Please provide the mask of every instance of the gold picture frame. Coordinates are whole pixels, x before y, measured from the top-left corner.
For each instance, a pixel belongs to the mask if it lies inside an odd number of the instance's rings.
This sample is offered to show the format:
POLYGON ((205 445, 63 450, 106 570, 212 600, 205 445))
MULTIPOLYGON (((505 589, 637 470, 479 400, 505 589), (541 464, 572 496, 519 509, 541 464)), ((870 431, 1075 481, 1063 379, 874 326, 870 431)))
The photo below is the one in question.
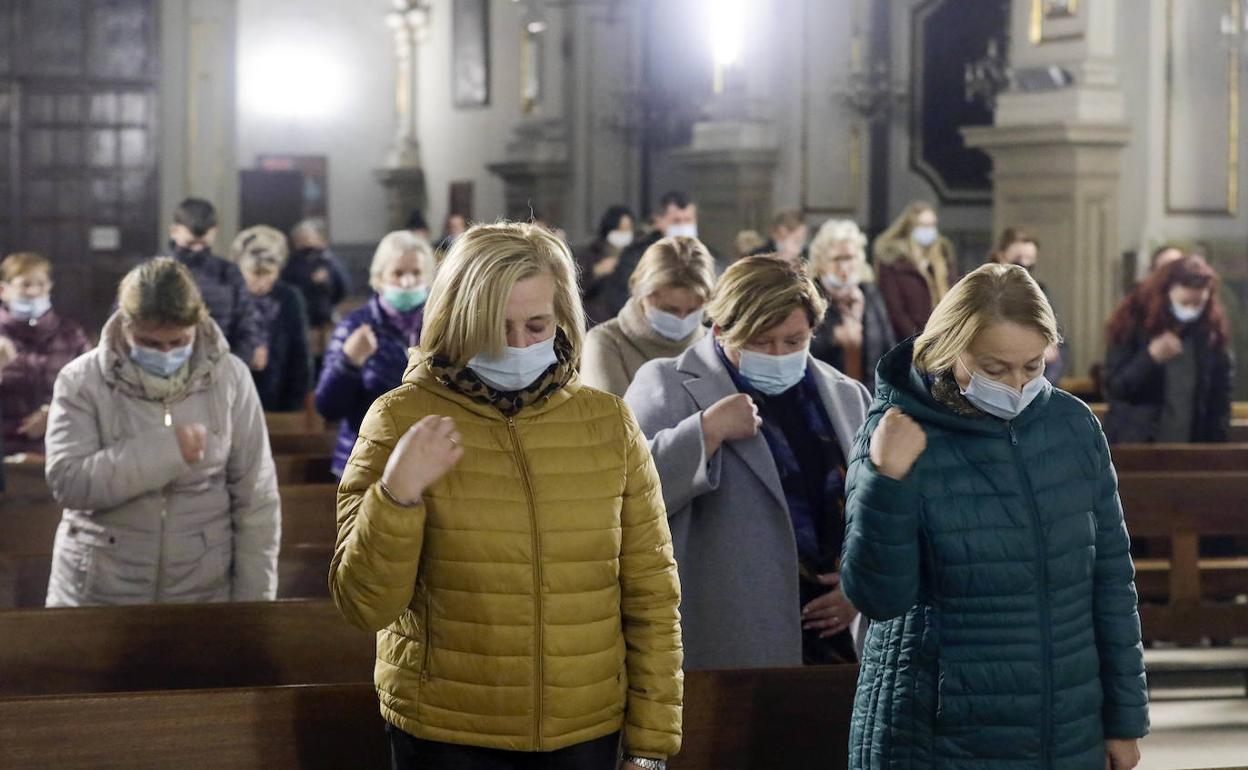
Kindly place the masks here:
POLYGON ((1082 3, 1078 0, 1032 0, 1029 37, 1032 44, 1037 45, 1053 42, 1075 40, 1083 38, 1083 32, 1081 28, 1070 29, 1070 22, 1078 22, 1082 3))

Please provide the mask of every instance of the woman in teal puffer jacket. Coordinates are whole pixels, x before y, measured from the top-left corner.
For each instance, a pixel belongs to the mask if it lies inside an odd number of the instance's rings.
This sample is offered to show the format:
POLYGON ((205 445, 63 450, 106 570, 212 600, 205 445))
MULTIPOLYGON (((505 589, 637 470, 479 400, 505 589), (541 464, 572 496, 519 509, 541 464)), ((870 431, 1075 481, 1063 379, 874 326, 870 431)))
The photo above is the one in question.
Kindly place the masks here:
POLYGON ((1101 427, 1084 404, 1049 385, 1043 376, 1045 348, 1059 339, 1053 313, 1035 281, 1017 266, 986 265, 968 276, 941 301, 923 334, 893 350, 880 362, 876 401, 858 437, 849 473, 841 580, 846 596, 873 622, 866 641, 851 733, 851 769, 956 767, 962 770, 1130 770, 1139 760, 1137 740, 1148 732, 1147 697, 1132 565, 1115 474, 1101 427))

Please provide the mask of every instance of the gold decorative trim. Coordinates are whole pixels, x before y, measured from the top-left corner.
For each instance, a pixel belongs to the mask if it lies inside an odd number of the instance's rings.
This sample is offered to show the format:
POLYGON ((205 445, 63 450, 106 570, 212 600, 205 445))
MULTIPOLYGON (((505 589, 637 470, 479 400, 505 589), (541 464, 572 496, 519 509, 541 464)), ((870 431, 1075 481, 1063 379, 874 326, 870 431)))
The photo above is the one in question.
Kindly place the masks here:
POLYGON ((1080 0, 1068 0, 1064 10, 1056 13, 1049 4, 1052 0, 1032 0, 1029 33, 1030 42, 1034 45, 1038 45, 1054 42, 1075 40, 1083 38, 1083 31, 1054 34, 1045 34, 1045 21, 1049 19, 1071 19, 1079 16, 1080 8, 1080 0))
MULTIPOLYGON (((1239 150, 1239 78, 1241 66, 1241 47, 1236 44, 1230 46, 1227 56, 1228 91, 1227 96, 1227 176, 1225 205, 1219 208, 1188 208, 1175 206, 1172 195, 1172 169, 1174 69, 1174 32, 1175 0, 1167 0, 1166 12, 1165 105, 1164 170, 1165 212, 1170 215, 1233 217, 1238 214, 1239 150)), ((1240 0, 1224 0, 1235 28, 1239 30, 1242 24, 1240 0)))

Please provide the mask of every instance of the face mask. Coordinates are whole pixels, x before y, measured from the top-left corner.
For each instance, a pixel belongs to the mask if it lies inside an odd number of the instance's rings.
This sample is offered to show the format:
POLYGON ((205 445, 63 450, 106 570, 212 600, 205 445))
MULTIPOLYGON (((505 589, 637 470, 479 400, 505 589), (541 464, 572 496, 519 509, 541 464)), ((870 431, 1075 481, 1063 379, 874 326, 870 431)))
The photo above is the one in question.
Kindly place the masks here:
POLYGON ((665 237, 682 237, 697 238, 698 234, 697 223, 689 223, 687 224, 677 224, 669 226, 666 230, 665 237))
POLYGON ((934 226, 921 226, 913 228, 912 235, 915 242, 924 247, 927 247, 935 243, 939 236, 939 230, 934 226))
POLYGON ((137 345, 131 345, 131 358, 141 367, 150 373, 159 377, 167 378, 174 374, 190 359, 193 348, 193 343, 183 347, 175 348, 165 352, 137 345))
POLYGON ((504 392, 514 392, 526 388, 539 378, 544 372, 558 360, 554 350, 554 335, 550 339, 522 348, 507 347, 499 357, 491 357, 481 353, 474 357, 466 364, 479 378, 493 389, 504 392))
POLYGON ((426 302, 428 295, 428 288, 424 286, 408 289, 391 286, 386 286, 381 297, 392 307, 400 313, 405 313, 422 305, 426 302))
POLYGON ((1191 307, 1172 302, 1171 312, 1180 323, 1191 323, 1197 320, 1203 315, 1206 305, 1202 304, 1196 307, 1191 307))
POLYGON ((821 281, 824 287, 829 291, 835 291, 850 288, 858 284, 857 280, 844 281, 840 280, 835 274, 829 273, 821 276, 821 281))
POLYGON ((37 320, 47 313, 51 308, 51 299, 46 295, 32 299, 20 297, 9 304, 9 310, 14 317, 19 320, 37 320))
POLYGON ((674 341, 684 340, 695 332, 702 322, 703 311, 699 309, 682 318, 672 314, 650 307, 647 311, 647 316, 651 326, 655 332, 668 339, 674 341))
POLYGON ((741 350, 739 369, 742 376, 755 388, 764 394, 773 396, 787 391, 803 379, 807 368, 808 350, 804 349, 791 354, 776 356, 741 350))
POLYGON ((1042 373, 1024 386, 1021 392, 1007 385, 972 371, 962 364, 971 375, 971 383, 959 392, 974 406, 986 413, 1004 420, 1012 420, 1022 413, 1039 395, 1049 390, 1051 385, 1042 373))
POLYGON ((609 232, 606 241, 613 247, 620 250, 624 249, 631 245, 634 239, 634 235, 632 231, 625 231, 618 230, 609 232))

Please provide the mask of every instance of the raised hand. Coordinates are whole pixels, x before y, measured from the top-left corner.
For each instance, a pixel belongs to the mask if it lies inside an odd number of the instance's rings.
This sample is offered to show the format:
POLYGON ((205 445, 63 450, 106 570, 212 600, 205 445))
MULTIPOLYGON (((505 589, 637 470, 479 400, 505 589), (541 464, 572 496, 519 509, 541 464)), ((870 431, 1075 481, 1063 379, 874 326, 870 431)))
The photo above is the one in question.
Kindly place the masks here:
POLYGON ((757 435, 762 423, 757 406, 748 394, 736 394, 722 399, 703 412, 702 417, 702 426, 707 457, 714 454, 725 442, 745 439, 757 435))
POLYGON ((175 434, 184 460, 189 464, 194 464, 202 460, 205 454, 207 429, 202 423, 175 426, 175 434))
POLYGON ((909 473, 914 464, 926 449, 926 434, 920 425, 899 409, 894 407, 889 410, 877 425, 871 439, 870 456, 880 473, 896 480, 901 480, 909 473))
POLYGON ((460 444, 460 436, 451 418, 431 414, 413 425, 399 440, 388 461, 381 480, 396 501, 403 505, 415 505, 420 502, 424 491, 450 471, 463 457, 464 452, 460 444))
POLYGON ((370 325, 364 324, 355 329, 348 337, 343 344, 343 353, 354 366, 361 367, 375 354, 378 348, 378 340, 370 325))

